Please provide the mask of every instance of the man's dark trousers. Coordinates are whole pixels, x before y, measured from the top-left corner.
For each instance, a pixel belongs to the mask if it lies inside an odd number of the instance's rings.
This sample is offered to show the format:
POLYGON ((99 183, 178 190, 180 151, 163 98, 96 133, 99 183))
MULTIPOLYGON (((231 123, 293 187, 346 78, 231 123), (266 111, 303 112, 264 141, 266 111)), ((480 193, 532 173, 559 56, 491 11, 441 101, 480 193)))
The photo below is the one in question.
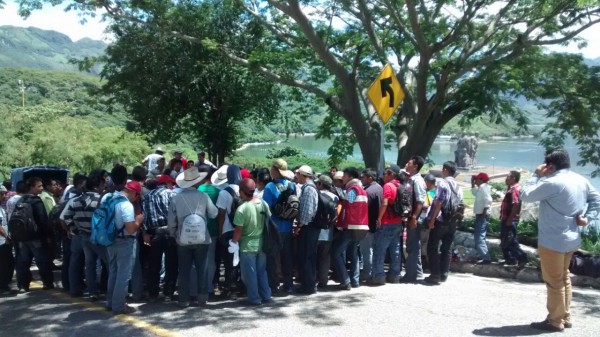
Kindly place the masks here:
POLYGON ((153 235, 151 241, 148 254, 148 291, 151 298, 159 296, 161 266, 163 253, 165 258, 165 275, 163 293, 166 296, 172 296, 176 287, 178 272, 178 256, 177 245, 174 238, 172 238, 164 231, 153 235))
POLYGON ((430 232, 427 250, 429 264, 429 268, 431 273, 431 277, 438 280, 445 281, 448 276, 450 261, 452 254, 451 250, 455 232, 456 232, 456 225, 436 221, 434 227, 430 232), (439 245, 441 241, 441 247, 439 245))
POLYGON ((317 282, 316 278, 317 264, 317 245, 320 232, 320 229, 313 225, 306 225, 301 228, 299 236, 299 265, 301 273, 301 291, 307 293, 313 293, 317 282))

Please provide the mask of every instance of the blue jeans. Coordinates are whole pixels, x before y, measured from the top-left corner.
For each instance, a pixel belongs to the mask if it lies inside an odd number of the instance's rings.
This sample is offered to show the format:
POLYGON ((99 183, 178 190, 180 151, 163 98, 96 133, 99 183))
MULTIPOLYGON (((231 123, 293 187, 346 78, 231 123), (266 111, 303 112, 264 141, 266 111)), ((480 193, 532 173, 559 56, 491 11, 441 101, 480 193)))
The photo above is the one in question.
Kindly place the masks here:
POLYGON ((374 254, 373 258, 374 262, 373 267, 373 280, 385 280, 386 276, 384 266, 386 251, 389 251, 390 259, 388 275, 388 279, 398 280, 402 269, 400 255, 400 237, 403 227, 399 224, 389 224, 385 225, 382 225, 375 234, 374 247, 374 254))
POLYGON ((39 270, 40 276, 45 286, 51 286, 54 282, 54 278, 51 266, 51 262, 49 259, 47 246, 39 240, 30 240, 32 241, 19 242, 17 243, 16 252, 16 268, 17 284, 20 289, 29 289, 30 284, 32 277, 30 269, 31 267, 32 260, 34 257, 39 270))
POLYGON ((362 254, 363 260, 363 266, 361 274, 364 278, 368 279, 372 277, 373 252, 374 237, 374 233, 368 232, 366 236, 360 242, 360 250, 362 254))
POLYGON ((358 262, 357 246, 358 242, 354 240, 349 230, 343 230, 334 240, 331 249, 333 266, 336 274, 340 281, 340 284, 345 285, 351 284, 355 286, 359 285, 360 266, 358 262), (350 254, 349 258, 351 263, 350 268, 350 275, 346 268, 346 252, 350 246, 350 254))
POLYGON ((217 267, 215 257, 218 237, 214 235, 211 239, 211 243, 209 246, 208 252, 207 271, 207 276, 206 280, 208 289, 208 293, 214 293, 214 286, 213 281, 217 267))
MULTIPOLYGON (((70 277, 69 272, 71 256, 71 248, 70 248, 72 240, 65 236, 62 239, 62 259, 61 274, 61 278, 62 288, 66 291, 70 291, 70 277)), ((54 261, 50 260, 51 264, 54 261)))
POLYGON ((479 258, 486 261, 491 261, 491 257, 487 246, 486 237, 489 221, 489 217, 486 215, 476 215, 475 221, 474 236, 474 240, 475 248, 477 252, 479 258))
POLYGON ((190 301, 191 275, 192 265, 194 265, 196 274, 196 284, 198 291, 198 300, 206 300, 208 296, 208 292, 206 278, 207 274, 206 270, 209 245, 191 245, 187 246, 177 246, 178 257, 178 261, 179 303, 185 303, 190 301))
POLYGON ((240 261, 241 277, 246 287, 247 293, 248 301, 255 304, 261 304, 262 302, 271 300, 271 290, 269 286, 268 277, 266 269, 266 255, 261 252, 254 253, 248 252, 240 252, 240 261))
POLYGON ((132 275, 133 266, 136 259, 136 250, 137 240, 134 238, 116 238, 112 245, 107 247, 107 252, 109 263, 109 270, 107 296, 107 308, 112 309, 113 312, 118 313, 122 311, 125 307, 128 290, 128 285, 132 275))
POLYGON ((135 243, 135 258, 130 282, 131 292, 134 299, 141 299, 143 295, 143 288, 144 282, 142 265, 140 259, 140 252, 141 248, 138 240, 136 238, 135 243))
MULTIPOLYGON (((82 284, 82 278, 84 263, 84 252, 82 243, 82 239, 81 235, 74 235, 70 240, 70 260, 68 264, 69 292, 71 296, 79 296, 83 293, 82 284)), ((63 244, 67 241, 63 240, 63 244)))
POLYGON ((406 246, 407 256, 405 270, 405 276, 406 280, 415 281, 419 278, 423 278, 423 273, 421 257, 421 230, 418 226, 414 229, 407 228, 407 237, 406 246))
POLYGON ((99 281, 98 276, 97 260, 100 259, 105 266, 108 266, 108 261, 106 247, 96 245, 90 242, 90 236, 81 236, 83 249, 85 258, 85 275, 87 286, 87 290, 90 295, 96 295, 99 293, 98 288, 99 281))

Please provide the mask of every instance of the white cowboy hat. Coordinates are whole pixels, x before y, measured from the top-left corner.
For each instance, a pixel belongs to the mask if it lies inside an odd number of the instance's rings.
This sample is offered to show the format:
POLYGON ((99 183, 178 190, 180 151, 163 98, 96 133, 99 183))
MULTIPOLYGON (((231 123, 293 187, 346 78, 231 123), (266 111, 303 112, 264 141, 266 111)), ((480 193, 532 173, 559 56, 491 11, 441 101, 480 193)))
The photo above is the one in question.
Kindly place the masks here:
POLYGON ((215 171, 211 177, 211 183, 216 186, 224 184, 227 182, 227 174, 228 166, 230 165, 222 165, 216 172, 215 171))
POLYGON ((203 180, 208 174, 205 172, 200 173, 197 167, 193 167, 188 169, 181 173, 177 176, 176 181, 177 185, 181 188, 187 188, 192 186, 203 180))

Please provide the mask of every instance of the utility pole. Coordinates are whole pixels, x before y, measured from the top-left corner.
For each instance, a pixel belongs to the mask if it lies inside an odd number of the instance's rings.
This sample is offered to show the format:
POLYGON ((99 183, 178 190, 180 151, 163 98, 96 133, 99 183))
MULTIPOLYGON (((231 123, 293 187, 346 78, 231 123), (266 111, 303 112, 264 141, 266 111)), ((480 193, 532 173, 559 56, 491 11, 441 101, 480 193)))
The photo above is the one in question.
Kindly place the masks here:
POLYGON ((22 109, 25 110, 25 92, 26 88, 23 81, 19 79, 18 81, 19 89, 21 93, 22 97, 22 109))

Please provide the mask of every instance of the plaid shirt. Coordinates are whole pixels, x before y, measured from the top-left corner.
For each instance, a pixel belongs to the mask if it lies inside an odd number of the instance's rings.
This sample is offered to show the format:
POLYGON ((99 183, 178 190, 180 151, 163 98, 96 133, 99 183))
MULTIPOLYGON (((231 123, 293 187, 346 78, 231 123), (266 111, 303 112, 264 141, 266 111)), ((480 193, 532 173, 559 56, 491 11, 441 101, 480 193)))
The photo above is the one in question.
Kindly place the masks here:
POLYGON ((514 184, 513 186, 509 187, 501 204, 500 217, 501 221, 507 220, 512 210, 512 207, 518 207, 518 209, 513 220, 519 221, 520 215, 521 206, 520 193, 520 188, 519 184, 514 184))
POLYGON ((155 189, 148 192, 145 197, 143 211, 144 216, 143 229, 146 232, 153 234, 156 229, 160 227, 167 227, 168 211, 173 195, 173 190, 167 189, 165 185, 160 185, 155 189))
POLYGON ((318 194, 317 189, 312 180, 307 180, 307 182, 302 188, 302 192, 300 196, 299 203, 299 211, 297 219, 300 224, 306 225, 310 224, 313 220, 316 214, 318 205, 318 194))

